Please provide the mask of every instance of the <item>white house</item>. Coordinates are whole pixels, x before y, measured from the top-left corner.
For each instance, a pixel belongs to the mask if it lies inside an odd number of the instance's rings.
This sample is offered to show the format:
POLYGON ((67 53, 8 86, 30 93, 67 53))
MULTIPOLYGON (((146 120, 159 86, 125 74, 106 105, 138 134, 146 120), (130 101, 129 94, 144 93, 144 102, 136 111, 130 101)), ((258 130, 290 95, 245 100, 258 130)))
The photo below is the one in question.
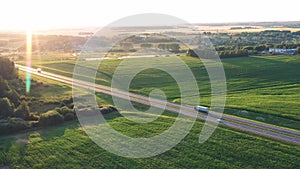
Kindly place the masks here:
POLYGON ((273 48, 269 48, 269 53, 284 54, 293 55, 297 54, 297 50, 295 49, 287 49, 273 48))

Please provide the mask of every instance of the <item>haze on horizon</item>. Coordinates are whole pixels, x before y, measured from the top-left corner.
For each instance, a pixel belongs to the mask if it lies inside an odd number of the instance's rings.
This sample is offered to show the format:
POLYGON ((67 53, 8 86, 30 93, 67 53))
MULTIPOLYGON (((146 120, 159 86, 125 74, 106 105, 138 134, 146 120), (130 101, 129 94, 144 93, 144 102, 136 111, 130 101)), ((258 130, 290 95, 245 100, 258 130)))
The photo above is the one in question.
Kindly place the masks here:
POLYGON ((38 1, 40 0, 28 0, 24 1, 10 0, 1 1, 0 20, 0 30, 33 30, 46 29, 69 28, 91 27, 98 26, 104 26, 121 18, 135 14, 148 13, 159 13, 171 15, 182 19, 190 23, 213 23, 236 22, 255 22, 278 21, 300 21, 300 16, 298 13, 298 2, 295 0, 288 0, 281 2, 275 2, 256 0, 249 0, 241 2, 234 0, 229 0, 225 1, 221 0, 199 1, 195 0, 186 0, 181 3, 174 1, 153 0, 148 2, 133 0, 122 1, 112 0, 107 1, 85 0, 72 1, 50 0, 38 1))

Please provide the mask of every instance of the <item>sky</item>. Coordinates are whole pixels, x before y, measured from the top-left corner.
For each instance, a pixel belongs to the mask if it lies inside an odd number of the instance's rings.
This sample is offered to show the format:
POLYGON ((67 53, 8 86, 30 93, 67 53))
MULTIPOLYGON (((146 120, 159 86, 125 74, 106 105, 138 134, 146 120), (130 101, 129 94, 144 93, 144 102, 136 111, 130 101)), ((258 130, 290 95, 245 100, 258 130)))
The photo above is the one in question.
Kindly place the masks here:
POLYGON ((99 0, 1 0, 0 5, 0 30, 34 30, 45 29, 68 28, 104 26, 121 18, 132 15, 146 13, 159 13, 171 15, 182 19, 190 23, 211 23, 234 22, 240 22, 281 21, 300 21, 299 5, 299 1, 295 0, 276 1, 260 0, 209 0, 205 1, 201 0, 186 0, 182 1, 170 0, 152 0, 148 1, 140 0, 109 0, 105 1, 99 0))

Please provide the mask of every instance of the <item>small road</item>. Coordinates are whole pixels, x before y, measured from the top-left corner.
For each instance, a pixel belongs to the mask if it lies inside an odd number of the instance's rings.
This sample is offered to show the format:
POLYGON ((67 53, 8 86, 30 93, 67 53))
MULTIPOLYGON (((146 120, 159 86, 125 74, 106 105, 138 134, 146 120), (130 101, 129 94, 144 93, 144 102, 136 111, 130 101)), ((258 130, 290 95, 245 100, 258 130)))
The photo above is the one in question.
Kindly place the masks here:
MULTIPOLYGON (((135 102, 163 109, 174 112, 183 114, 192 117, 196 117, 202 120, 207 120, 207 116, 208 115, 196 112, 192 106, 175 104, 177 103, 168 102, 153 98, 151 98, 152 103, 149 102, 149 97, 133 93, 127 92, 101 85, 91 83, 51 73, 45 72, 40 73, 35 69, 20 65, 16 65, 20 70, 46 78, 69 84, 74 86, 91 90, 118 97, 123 99, 127 99, 135 102)), ((216 112, 208 112, 213 116, 222 117, 222 121, 220 122, 215 118, 210 118, 210 122, 215 123, 219 123, 222 125, 239 130, 257 134, 263 136, 278 140, 289 143, 300 145, 300 132, 296 130, 290 129, 268 124, 234 116, 230 115, 220 114, 216 112)))

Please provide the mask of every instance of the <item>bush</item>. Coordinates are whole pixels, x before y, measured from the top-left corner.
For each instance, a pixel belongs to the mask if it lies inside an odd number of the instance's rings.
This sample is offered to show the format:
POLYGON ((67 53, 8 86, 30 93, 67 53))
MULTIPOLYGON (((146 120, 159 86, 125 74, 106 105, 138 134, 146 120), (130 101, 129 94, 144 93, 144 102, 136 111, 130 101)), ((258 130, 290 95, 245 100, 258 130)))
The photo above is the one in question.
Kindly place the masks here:
POLYGON ((108 109, 113 112, 118 112, 118 109, 112 106, 109 106, 108 109))
POLYGON ((16 110, 14 114, 15 114, 15 116, 23 119, 26 120, 28 119, 30 114, 30 110, 27 102, 23 100, 16 110))
POLYGON ((39 116, 35 114, 38 114, 36 113, 30 113, 30 114, 27 120, 30 121, 38 121, 39 120, 39 116))
POLYGON ((67 114, 71 114, 70 113, 74 114, 74 110, 69 108, 66 106, 62 107, 58 109, 57 108, 57 112, 64 116, 67 114))
POLYGON ((63 101, 63 102, 67 107, 72 108, 74 107, 72 107, 73 103, 73 98, 71 97, 70 99, 64 100, 63 101))
POLYGON ((74 103, 72 103, 66 106, 69 107, 67 108, 74 109, 74 103))
POLYGON ((20 131, 26 129, 27 129, 31 126, 27 122, 20 118, 10 118, 7 120, 1 120, 0 123, 0 134, 6 134, 15 132, 20 131))
POLYGON ((31 127, 38 127, 39 125, 39 121, 30 121, 29 124, 31 127))
POLYGON ((114 112, 118 112, 118 111, 115 107, 111 106, 107 106, 109 107, 104 107, 100 108, 100 112, 103 114, 106 114, 114 112))
POLYGON ((62 107, 58 109, 57 108, 57 112, 61 114, 64 118, 65 121, 69 121, 74 120, 76 116, 75 117, 75 113, 74 110, 66 106, 65 106, 63 107, 62 107))
POLYGON ((75 119, 75 117, 74 113, 67 113, 64 117, 65 122, 66 121, 70 121, 75 119))
POLYGON ((3 79, 0 74, 0 97, 4 97, 8 95, 7 94, 10 89, 8 85, 8 84, 7 80, 3 79))
POLYGON ((39 125, 42 126, 46 126, 58 124, 63 122, 64 120, 63 116, 59 113, 57 111, 51 110, 53 111, 49 111, 45 113, 41 114, 39 121, 39 125))
POLYGON ((1 120, 0 123, 0 135, 6 134, 9 133, 8 128, 8 121, 6 120, 1 120))
POLYGON ((102 114, 107 114, 111 112, 106 108, 101 108, 100 111, 102 114))
POLYGON ((20 105, 19 96, 19 95, 14 89, 8 92, 8 97, 10 100, 15 106, 16 107, 18 107, 20 105))
POLYGON ((3 117, 7 117, 12 115, 13 113, 14 108, 12 104, 8 98, 0 98, 0 118, 1 116, 3 117))
POLYGON ((26 129, 30 127, 28 123, 29 122, 27 122, 21 118, 9 118, 8 128, 10 132, 14 132, 26 129))

